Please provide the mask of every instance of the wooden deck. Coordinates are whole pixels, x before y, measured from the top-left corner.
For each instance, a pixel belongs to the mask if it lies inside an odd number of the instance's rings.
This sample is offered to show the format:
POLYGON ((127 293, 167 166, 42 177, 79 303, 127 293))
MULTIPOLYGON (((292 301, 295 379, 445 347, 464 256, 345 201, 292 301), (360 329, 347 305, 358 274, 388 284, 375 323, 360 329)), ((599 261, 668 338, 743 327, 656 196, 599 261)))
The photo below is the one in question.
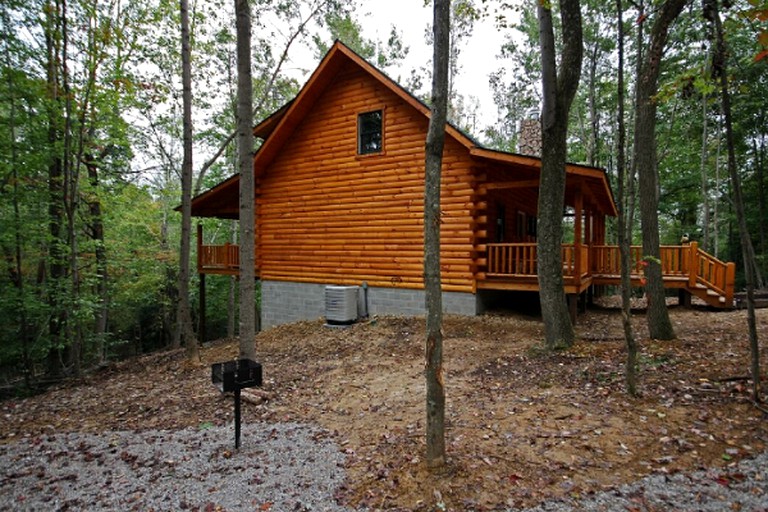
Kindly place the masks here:
MULTIPOLYGON (((695 242, 687 245, 661 247, 661 259, 662 275, 665 287, 684 290, 701 299, 711 306, 721 308, 732 308, 734 303, 735 263, 722 261, 701 250, 695 242)), ((478 275, 477 288, 502 290, 539 291, 536 264, 536 243, 521 244, 486 244, 486 271, 478 275)), ((620 255, 618 246, 600 245, 591 246, 563 244, 563 275, 566 294, 579 294, 593 285, 620 285, 620 255)), ((643 286, 645 263, 641 246, 631 246, 631 254, 633 263, 631 275, 633 286, 643 286)))
MULTIPOLYGON (((661 247, 661 258, 662 274, 665 287, 684 290, 717 308, 734 308, 735 264, 721 261, 701 250, 695 242, 687 245, 661 247)), ((487 243, 477 263, 481 270, 476 277, 477 289, 485 289, 525 291, 538 291, 536 243, 487 243)), ((620 285, 620 255, 618 246, 562 244, 562 253, 565 294, 577 295, 594 285, 620 285)), ((237 275, 239 270, 239 247, 233 244, 215 245, 203 245, 198 237, 198 273, 203 274, 237 275)), ((631 253, 633 264, 631 278, 633 286, 643 287, 645 263, 641 246, 631 246, 631 253)))

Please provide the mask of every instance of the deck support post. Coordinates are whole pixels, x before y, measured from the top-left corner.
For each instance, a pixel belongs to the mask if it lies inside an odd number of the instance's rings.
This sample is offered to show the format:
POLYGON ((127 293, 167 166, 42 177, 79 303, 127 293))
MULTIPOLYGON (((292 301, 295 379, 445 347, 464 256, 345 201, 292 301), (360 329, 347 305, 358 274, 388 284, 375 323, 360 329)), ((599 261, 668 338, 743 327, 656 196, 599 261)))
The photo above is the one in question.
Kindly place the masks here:
POLYGON ((678 295, 679 305, 686 308, 690 308, 692 303, 692 295, 688 290, 684 289, 678 289, 678 295))
POLYGON ((197 265, 198 271, 202 276, 203 248, 202 250, 203 244, 203 227, 202 223, 198 223, 197 228, 197 265))
POLYGON ((697 283, 698 265, 698 244, 696 241, 692 241, 688 246, 689 251, 689 266, 688 270, 689 274, 689 281, 688 286, 691 288, 695 288, 697 283))
POLYGON ((200 272, 199 277, 199 331, 198 336, 200 343, 204 343, 206 340, 206 275, 200 272))
POLYGON ((567 294, 567 299, 569 314, 572 324, 576 326, 578 307, 578 294, 567 294))

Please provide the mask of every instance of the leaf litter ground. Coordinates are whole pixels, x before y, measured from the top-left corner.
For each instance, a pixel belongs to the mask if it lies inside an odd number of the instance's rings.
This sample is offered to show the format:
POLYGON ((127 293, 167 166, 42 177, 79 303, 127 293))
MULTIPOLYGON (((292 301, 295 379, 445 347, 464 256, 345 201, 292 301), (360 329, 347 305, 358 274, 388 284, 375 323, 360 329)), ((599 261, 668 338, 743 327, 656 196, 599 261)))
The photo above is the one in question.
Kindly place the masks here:
MULTIPOLYGON (((324 327, 321 321, 292 324, 271 329, 257 335, 257 352, 266 372, 261 403, 244 403, 243 421, 308 423, 327 430, 346 455, 347 480, 335 495, 341 504, 375 509, 432 510, 436 504, 452 510, 490 510, 533 505, 547 499, 585 496, 654 474, 670 474, 704 468, 726 469, 765 450, 768 436, 764 415, 749 401, 746 313, 673 308, 671 314, 679 339, 667 342, 648 340, 643 315, 634 315, 635 332, 641 344, 640 366, 641 398, 628 398, 623 387, 624 349, 619 315, 615 310, 595 309, 579 318, 577 343, 573 349, 551 355, 541 350, 542 328, 539 318, 516 315, 446 318, 444 326, 448 466, 442 474, 429 474, 423 465, 424 437, 423 318, 381 317, 343 329, 324 327)), ((1 403, 0 443, 28 440, 51 433, 168 430, 232 423, 232 400, 211 386, 209 364, 237 357, 235 341, 221 340, 204 346, 201 365, 186 362, 182 351, 153 354, 115 364, 78 382, 50 390, 38 396, 1 403)), ((758 328, 762 341, 768 336, 768 310, 758 310, 758 328)))

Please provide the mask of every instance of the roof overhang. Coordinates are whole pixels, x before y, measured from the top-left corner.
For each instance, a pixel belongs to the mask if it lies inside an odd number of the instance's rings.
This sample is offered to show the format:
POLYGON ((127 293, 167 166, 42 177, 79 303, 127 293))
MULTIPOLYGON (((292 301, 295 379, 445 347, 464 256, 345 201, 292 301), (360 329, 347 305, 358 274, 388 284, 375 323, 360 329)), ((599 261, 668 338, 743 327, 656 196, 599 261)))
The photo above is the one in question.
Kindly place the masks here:
MULTIPOLYGON (((618 214, 608 176, 604 169, 580 164, 566 163, 566 191, 574 191, 578 186, 582 188, 595 207, 602 214, 614 217, 618 214)), ((541 171, 541 159, 537 157, 487 149, 476 146, 470 149, 470 155, 474 158, 499 165, 522 168, 535 173, 535 178, 526 177, 524 183, 530 186, 538 188, 538 176, 541 171)))

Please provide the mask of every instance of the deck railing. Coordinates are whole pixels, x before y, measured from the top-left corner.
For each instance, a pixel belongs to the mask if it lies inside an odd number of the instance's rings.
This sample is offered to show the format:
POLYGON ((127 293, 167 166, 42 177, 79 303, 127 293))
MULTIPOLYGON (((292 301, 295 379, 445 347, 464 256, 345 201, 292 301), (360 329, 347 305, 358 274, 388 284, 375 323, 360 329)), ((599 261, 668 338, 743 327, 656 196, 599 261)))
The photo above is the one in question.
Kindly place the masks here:
MULTIPOLYGON (((537 277, 537 243, 493 243, 487 245, 487 260, 488 268, 486 273, 487 277, 502 277, 506 276, 532 278, 537 277)), ((579 278, 589 274, 589 249, 586 245, 577 247, 573 244, 563 244, 561 252, 563 275, 567 277, 579 278)))
POLYGON ((221 271, 235 271, 239 269, 239 246, 227 243, 223 245, 198 245, 198 271, 200 272, 216 270, 221 271))
MULTIPOLYGON (((677 276, 687 276, 689 271, 691 259, 691 245, 682 246, 660 246, 660 259, 663 275, 668 277, 677 276)), ((591 260, 590 268, 591 274, 606 275, 619 275, 621 271, 620 251, 618 246, 599 245, 591 246, 590 255, 591 260)), ((641 246, 630 246, 630 255, 632 263, 631 270, 632 274, 642 274, 644 256, 641 246)))
POLYGON ((733 299, 735 276, 735 264, 732 262, 723 262, 696 247, 696 257, 693 261, 689 278, 689 286, 693 286, 697 283, 702 284, 724 296, 727 303, 732 303, 733 299))
MULTIPOLYGON (((690 288, 702 285, 722 295, 727 303, 731 304, 733 297, 735 270, 735 264, 721 261, 698 248, 698 244, 694 242, 681 246, 660 246, 660 259, 664 279, 687 280, 690 288)), ((600 245, 594 246, 562 244, 563 277, 578 279, 588 276, 619 276, 621 271, 619 246, 600 245)), ((492 243, 487 245, 487 277, 533 278, 537 277, 537 243, 492 243)), ((632 262, 632 275, 639 276, 644 273, 644 256, 641 246, 631 246, 630 251, 632 262)))

